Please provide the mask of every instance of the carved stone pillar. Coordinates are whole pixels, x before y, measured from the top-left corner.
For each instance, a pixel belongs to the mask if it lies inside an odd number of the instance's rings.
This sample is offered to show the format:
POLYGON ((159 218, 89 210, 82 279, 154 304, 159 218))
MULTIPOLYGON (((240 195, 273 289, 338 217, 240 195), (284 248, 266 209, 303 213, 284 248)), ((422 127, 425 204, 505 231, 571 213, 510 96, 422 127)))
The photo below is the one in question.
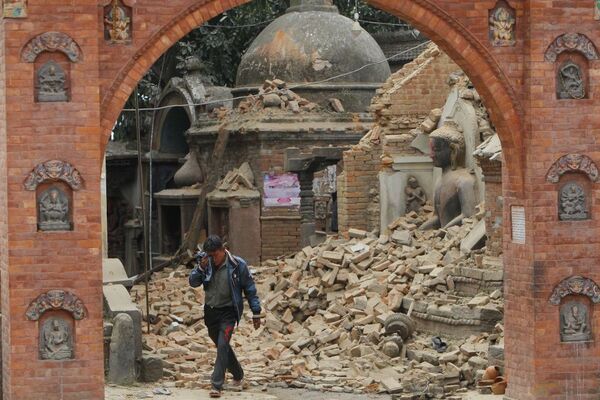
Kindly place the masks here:
POLYGON ((314 174, 313 170, 300 172, 298 175, 300 186, 300 203, 301 225, 301 230, 302 246, 310 245, 310 238, 315 232, 314 200, 313 184, 314 174))

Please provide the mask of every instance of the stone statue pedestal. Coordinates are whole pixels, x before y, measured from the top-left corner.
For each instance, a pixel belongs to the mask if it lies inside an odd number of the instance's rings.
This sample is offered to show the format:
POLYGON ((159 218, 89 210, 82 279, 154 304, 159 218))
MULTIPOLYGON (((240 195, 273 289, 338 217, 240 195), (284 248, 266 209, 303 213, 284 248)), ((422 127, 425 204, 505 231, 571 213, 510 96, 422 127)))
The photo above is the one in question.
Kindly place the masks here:
POLYGON ((38 225, 39 230, 42 231, 60 231, 71 230, 71 226, 70 224, 65 222, 54 221, 52 222, 40 222, 38 225))

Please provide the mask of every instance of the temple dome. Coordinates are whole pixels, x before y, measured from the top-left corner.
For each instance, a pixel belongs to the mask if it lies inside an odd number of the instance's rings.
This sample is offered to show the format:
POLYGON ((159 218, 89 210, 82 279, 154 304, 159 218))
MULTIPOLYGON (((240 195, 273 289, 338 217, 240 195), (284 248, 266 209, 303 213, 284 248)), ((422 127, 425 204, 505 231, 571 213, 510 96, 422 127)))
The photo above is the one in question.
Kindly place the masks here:
POLYGON ((382 85, 390 75, 390 68, 380 47, 370 34, 363 29, 352 31, 354 21, 339 14, 337 8, 331 4, 330 0, 295 0, 285 14, 269 24, 256 38, 245 53, 238 68, 236 84, 236 94, 243 94, 243 88, 247 89, 260 87, 266 79, 281 79, 291 86, 302 83, 319 81, 352 71, 371 63, 379 63, 343 77, 304 89, 294 90, 312 101, 320 102, 319 93, 325 91, 329 97, 333 91, 348 90, 369 91, 371 97, 376 88, 382 85))

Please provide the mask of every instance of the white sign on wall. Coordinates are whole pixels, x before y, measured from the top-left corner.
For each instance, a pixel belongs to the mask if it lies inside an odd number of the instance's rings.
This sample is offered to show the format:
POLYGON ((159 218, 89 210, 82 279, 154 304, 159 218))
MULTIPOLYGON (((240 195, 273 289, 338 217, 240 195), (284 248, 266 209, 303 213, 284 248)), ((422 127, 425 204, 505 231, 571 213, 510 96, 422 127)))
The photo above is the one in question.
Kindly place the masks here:
POLYGON ((518 244, 525 244, 526 235, 525 224, 525 211, 524 207, 520 206, 512 206, 511 209, 512 235, 512 242, 518 244))

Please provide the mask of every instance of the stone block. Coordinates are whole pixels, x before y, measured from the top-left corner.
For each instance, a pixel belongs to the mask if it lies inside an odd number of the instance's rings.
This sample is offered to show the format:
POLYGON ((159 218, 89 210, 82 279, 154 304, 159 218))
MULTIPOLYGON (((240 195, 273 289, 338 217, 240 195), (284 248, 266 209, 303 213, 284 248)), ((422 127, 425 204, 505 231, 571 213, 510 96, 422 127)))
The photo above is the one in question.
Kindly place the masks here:
POLYGON ((484 270, 483 273, 483 280, 488 281, 503 281, 504 274, 503 270, 484 270))
POLYGON ((411 231, 407 230, 395 230, 391 236, 391 240, 396 243, 402 245, 410 246, 412 242, 412 235, 411 231))
POLYGON ((337 264, 341 264, 343 260, 344 254, 343 252, 333 251, 325 251, 322 253, 322 257, 337 264))
POLYGON ((128 277, 123 264, 118 258, 105 258, 102 260, 103 278, 103 284, 122 284, 126 286, 132 286, 133 283, 128 277))
POLYGON ((461 252, 467 254, 473 250, 482 248, 485 244, 486 233, 485 220, 483 219, 478 221, 473 228, 461 242, 460 248, 461 252))
POLYGON ((141 369, 140 380, 143 382, 157 382, 163 378, 163 362, 161 358, 156 356, 150 355, 143 355, 141 361, 141 369))
POLYGON ((351 228, 351 229, 348 230, 348 234, 350 238, 357 238, 362 239, 366 237, 367 236, 367 232, 363 230, 351 228))
POLYGON ((398 393, 402 391, 402 386, 398 378, 392 377, 386 377, 382 379, 381 383, 383 387, 387 392, 391 394, 398 393))
POLYGON ((136 360, 134 330, 134 322, 130 315, 123 313, 119 313, 114 319, 114 325, 111 337, 109 360, 109 370, 107 380, 110 383, 121 385, 131 385, 135 382, 136 376, 136 360))
POLYGON ((106 285, 103 287, 104 307, 104 312, 105 318, 114 319, 118 314, 123 313, 127 314, 131 317, 133 322, 135 350, 136 359, 139 359, 142 355, 142 315, 140 311, 132 301, 128 291, 123 285, 106 285))

